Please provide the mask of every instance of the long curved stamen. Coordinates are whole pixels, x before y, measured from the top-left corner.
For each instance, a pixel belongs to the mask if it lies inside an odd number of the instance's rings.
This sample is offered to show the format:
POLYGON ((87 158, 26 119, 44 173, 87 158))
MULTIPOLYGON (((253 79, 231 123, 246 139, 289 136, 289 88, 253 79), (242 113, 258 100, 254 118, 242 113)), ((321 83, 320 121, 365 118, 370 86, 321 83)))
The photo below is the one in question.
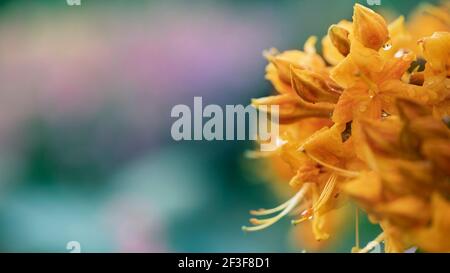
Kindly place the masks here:
POLYGON ((334 174, 332 174, 328 180, 318 200, 313 206, 314 211, 316 211, 318 210, 328 201, 332 194, 336 184, 337 176, 334 174))
POLYGON ((286 215, 296 207, 304 197, 310 187, 310 183, 305 183, 302 187, 292 198, 283 204, 274 209, 268 211, 274 211, 276 212, 282 209, 279 208, 284 206, 281 212, 277 215, 273 217, 265 219, 256 219, 254 218, 250 220, 250 222, 257 225, 251 227, 243 226, 241 230, 248 231, 256 231, 264 229, 270 226, 275 223, 279 220, 286 215))
POLYGON ((306 154, 312 159, 321 165, 334 171, 340 175, 348 177, 356 177, 360 175, 360 173, 355 171, 351 171, 340 168, 329 164, 322 161, 309 153, 306 154))
POLYGON ((312 217, 313 213, 318 211, 329 199, 331 197, 334 190, 336 184, 337 176, 333 173, 329 178, 323 190, 322 191, 320 196, 315 204, 313 204, 312 208, 309 209, 304 211, 301 218, 296 220, 292 220, 292 224, 296 225, 312 217))
POLYGON ((291 199, 289 199, 289 200, 280 205, 276 207, 271 209, 266 209, 252 210, 251 209, 250 214, 256 216, 260 216, 272 214, 280 211, 284 209, 288 206, 291 201, 291 199))
POLYGON ((303 211, 301 215, 302 217, 296 220, 292 220, 291 223, 291 224, 296 225, 301 223, 309 219, 312 219, 313 217, 313 212, 314 212, 312 208, 310 208, 308 209, 303 211))

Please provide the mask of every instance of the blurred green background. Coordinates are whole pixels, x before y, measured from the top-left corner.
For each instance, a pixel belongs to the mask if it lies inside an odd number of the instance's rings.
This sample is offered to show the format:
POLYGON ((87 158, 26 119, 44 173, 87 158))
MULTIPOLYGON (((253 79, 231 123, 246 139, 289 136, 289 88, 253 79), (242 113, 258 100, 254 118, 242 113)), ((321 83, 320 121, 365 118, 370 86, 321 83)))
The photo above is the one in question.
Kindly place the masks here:
MULTIPOLYGON (((244 152, 252 147, 252 143, 243 141, 203 142, 174 142, 170 136, 170 112, 173 106, 180 103, 192 105, 193 96, 202 96, 205 104, 248 104, 251 98, 267 95, 273 89, 264 79, 265 61, 260 52, 273 46, 281 50, 300 48, 309 35, 324 36, 329 25, 345 18, 350 19, 354 2, 349 0, 171 1, 131 1, 81 0, 81 6, 68 6, 65 0, 39 1, 0 0, 0 252, 66 252, 67 241, 79 241, 83 252, 298 252, 306 249, 300 240, 292 240, 292 229, 287 218, 263 232, 246 234, 239 229, 249 219, 248 210, 261 207, 273 207, 284 199, 275 193, 270 183, 254 172, 259 164, 244 157, 244 152)), ((344 232, 337 233, 338 242, 320 250, 349 252, 354 243, 354 222, 350 217, 344 232)), ((381 6, 374 9, 389 10, 390 14, 407 14, 420 2, 408 0, 381 0, 381 6)), ((366 242, 375 237, 379 230, 363 219, 360 241, 366 242)))

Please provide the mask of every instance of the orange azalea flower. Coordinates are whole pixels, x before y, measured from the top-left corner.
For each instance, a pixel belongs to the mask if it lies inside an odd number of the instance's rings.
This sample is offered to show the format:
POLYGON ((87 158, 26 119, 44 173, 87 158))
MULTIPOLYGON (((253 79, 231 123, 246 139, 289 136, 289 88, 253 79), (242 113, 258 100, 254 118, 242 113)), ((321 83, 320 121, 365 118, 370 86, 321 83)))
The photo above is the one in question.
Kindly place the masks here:
POLYGON ((262 105, 279 105, 280 109, 279 118, 281 123, 291 123, 309 117, 316 117, 329 118, 332 113, 334 106, 340 94, 341 89, 329 77, 328 69, 324 60, 316 53, 315 44, 317 39, 311 36, 305 44, 304 51, 293 50, 280 53, 273 49, 264 53, 265 56, 270 62, 266 68, 266 78, 270 80, 279 94, 274 96, 258 99, 253 99, 252 104, 257 108, 262 105))
POLYGON ((431 111, 424 106, 413 101, 402 99, 397 99, 397 106, 400 113, 397 117, 382 121, 367 120, 363 121, 361 126, 365 140, 368 161, 372 170, 354 179, 346 182, 342 190, 355 199, 369 214, 373 220, 380 223, 386 234, 391 235, 392 239, 387 239, 387 243, 394 242, 388 250, 397 252, 414 245, 426 251, 450 251, 450 241, 448 240, 450 208, 450 177, 450 130, 442 121, 433 117, 431 111))
POLYGON ((266 71, 266 78, 271 81, 278 95, 253 100, 253 106, 279 105, 281 126, 278 151, 268 154, 282 160, 290 167, 291 178, 289 184, 296 192, 291 199, 273 209, 263 209, 250 212, 257 217, 250 220, 253 226, 242 228, 248 231, 262 230, 289 214, 297 215, 294 224, 310 221, 315 240, 327 240, 334 229, 325 224, 331 220, 330 212, 347 203, 349 197, 368 213, 370 219, 381 226, 384 232, 366 247, 361 249, 355 246, 354 251, 367 252, 373 244, 384 241, 387 252, 401 252, 414 245, 424 251, 450 251, 450 242, 447 236, 450 232, 450 130, 441 120, 449 120, 450 110, 450 39, 449 26, 450 18, 449 5, 438 7, 425 6, 415 15, 412 23, 405 23, 403 16, 389 24, 379 14, 357 3, 354 8, 353 23, 344 20, 330 27, 327 35, 322 40, 324 59, 315 50, 316 37, 312 37, 306 42, 303 51, 295 50, 280 53, 274 49, 264 53, 269 62, 266 71), (421 31, 411 31, 413 23, 422 21, 433 21, 432 27, 421 31))

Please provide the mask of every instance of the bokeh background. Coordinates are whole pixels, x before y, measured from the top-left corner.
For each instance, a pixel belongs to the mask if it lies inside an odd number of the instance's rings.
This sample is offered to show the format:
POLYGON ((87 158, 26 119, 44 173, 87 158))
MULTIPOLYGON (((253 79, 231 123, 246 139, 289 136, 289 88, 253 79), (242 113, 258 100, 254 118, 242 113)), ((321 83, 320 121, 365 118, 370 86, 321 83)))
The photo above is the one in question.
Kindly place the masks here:
MULTIPOLYGON (((175 142, 170 136, 170 111, 175 104, 193 105, 193 96, 202 96, 204 103, 248 105, 251 98, 269 94, 272 88, 264 79, 265 61, 260 52, 271 47, 283 50, 300 47, 309 35, 324 36, 329 25, 343 18, 351 19, 353 1, 310 0, 196 1, 143 1, 81 0, 81 6, 68 6, 65 0, 38 1, 0 0, 0 252, 68 252, 65 245, 70 241, 80 241, 82 252, 258 252, 349 251, 354 243, 354 220, 349 215, 342 232, 335 234, 331 244, 311 250, 285 219, 263 232, 246 234, 239 228, 248 221, 250 209, 275 206, 286 198, 285 192, 276 189, 263 173, 261 163, 244 158, 245 151, 253 148, 252 142, 244 141, 205 142, 201 141, 175 142)), ((392 16, 409 13, 420 1, 402 0, 381 0, 380 9, 392 16)), ((362 217, 361 241, 366 242, 375 237, 379 230, 362 217)))

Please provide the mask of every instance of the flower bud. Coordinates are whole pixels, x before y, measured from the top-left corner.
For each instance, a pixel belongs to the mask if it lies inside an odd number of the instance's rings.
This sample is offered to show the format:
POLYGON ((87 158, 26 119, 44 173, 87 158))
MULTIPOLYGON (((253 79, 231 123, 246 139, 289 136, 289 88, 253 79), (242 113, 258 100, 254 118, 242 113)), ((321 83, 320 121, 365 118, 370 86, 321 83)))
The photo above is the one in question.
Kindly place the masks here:
POLYGON ((350 47, 349 32, 345 29, 337 25, 333 25, 328 29, 328 34, 333 44, 343 56, 347 56, 348 55, 350 51, 350 47))
POLYGON ((376 13, 374 11, 359 4, 354 5, 353 26, 353 32, 356 39, 362 43, 365 47, 373 49, 378 50, 387 42, 389 38, 389 34, 386 22, 383 17, 376 13))
POLYGON ((342 89, 329 79, 328 80, 323 76, 317 73, 308 70, 300 69, 292 69, 292 85, 297 94, 305 101, 314 103, 319 102, 323 102, 336 103, 342 91, 342 89))

